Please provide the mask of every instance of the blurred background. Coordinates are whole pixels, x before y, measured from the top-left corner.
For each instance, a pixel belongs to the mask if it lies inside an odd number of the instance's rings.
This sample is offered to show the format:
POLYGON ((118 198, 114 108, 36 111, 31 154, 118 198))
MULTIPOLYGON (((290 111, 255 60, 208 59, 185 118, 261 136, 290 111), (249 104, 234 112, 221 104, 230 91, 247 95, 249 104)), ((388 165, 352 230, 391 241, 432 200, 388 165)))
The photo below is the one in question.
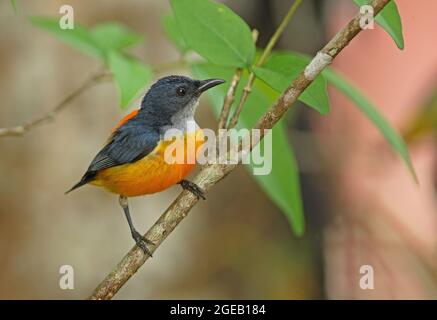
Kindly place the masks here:
MULTIPOLYGON (((425 110, 437 110, 437 44, 435 40, 437 2, 432 0, 397 0, 403 24, 406 47, 400 52, 388 35, 378 27, 361 33, 335 60, 334 66, 354 82, 380 109, 382 113, 406 138, 420 182, 416 185, 405 168, 374 127, 345 97, 330 89, 331 114, 323 117, 299 104, 289 124, 289 136, 295 148, 301 170, 301 180, 307 226, 305 237, 294 237, 285 217, 264 193, 245 169, 239 168, 216 186, 208 195, 208 200, 197 205, 150 259, 117 295, 117 299, 356 299, 367 298, 400 299, 437 299, 437 174, 436 111, 433 123, 425 110), (362 265, 373 266, 375 289, 363 291, 359 285, 362 265)), ((110 131, 126 111, 120 110, 114 83, 104 82, 96 85, 75 100, 50 123, 37 128, 22 137, 0 137, 0 299, 82 299, 88 296, 133 244, 116 196, 93 187, 85 187, 65 197, 64 192, 80 177, 110 131), (74 267, 74 290, 61 290, 59 269, 63 264, 74 267)), ((66 1, 18 1, 19 9, 16 15, 9 1, 0 1, 0 127, 22 124, 48 112, 99 67, 98 63, 31 25, 27 17, 32 15, 59 16, 59 9, 66 1)), ((145 36, 145 44, 133 51, 147 63, 158 64, 174 61, 179 55, 165 37, 159 19, 170 10, 167 0, 98 0, 91 2, 71 0, 76 22, 88 26, 107 21, 117 21, 145 36)), ((313 55, 355 14, 356 8, 350 0, 304 0, 277 46, 313 55)), ((229 0, 224 2, 260 32, 259 46, 264 46, 292 2, 287 0, 229 0)), ((134 221, 139 231, 148 229, 179 193, 179 186, 159 194, 132 199, 130 203, 134 221)), ((215 119, 204 97, 197 113, 197 122, 204 127, 215 128, 215 119)), ((165 73, 188 74, 185 69, 173 69, 165 73)))

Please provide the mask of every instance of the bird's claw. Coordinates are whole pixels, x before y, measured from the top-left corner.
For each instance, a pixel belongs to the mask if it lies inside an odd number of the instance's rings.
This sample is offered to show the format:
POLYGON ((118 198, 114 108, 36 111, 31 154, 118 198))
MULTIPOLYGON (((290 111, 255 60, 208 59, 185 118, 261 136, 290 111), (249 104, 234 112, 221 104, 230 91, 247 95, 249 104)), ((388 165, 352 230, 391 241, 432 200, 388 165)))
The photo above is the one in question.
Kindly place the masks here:
POLYGON ((189 191, 195 195, 199 199, 207 200, 206 199, 206 198, 203 190, 196 184, 190 181, 186 180, 182 180, 178 183, 182 186, 182 188, 189 191))
POLYGON ((155 245, 155 243, 148 239, 144 237, 138 232, 135 230, 132 232, 132 236, 135 241, 137 246, 143 250, 143 252, 151 257, 152 257, 152 255, 151 251, 147 248, 147 244, 151 245, 155 245))

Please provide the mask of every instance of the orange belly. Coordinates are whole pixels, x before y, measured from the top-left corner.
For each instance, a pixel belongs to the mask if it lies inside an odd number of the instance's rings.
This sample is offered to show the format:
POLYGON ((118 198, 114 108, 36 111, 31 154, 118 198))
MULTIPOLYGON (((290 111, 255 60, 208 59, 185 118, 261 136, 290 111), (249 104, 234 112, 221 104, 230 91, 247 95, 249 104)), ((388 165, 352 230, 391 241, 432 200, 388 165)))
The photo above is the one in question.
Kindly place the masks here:
POLYGON ((96 176, 95 180, 90 184, 103 187, 111 192, 129 197, 155 193, 164 190, 173 185, 179 182, 187 176, 194 167, 195 163, 187 163, 187 139, 195 137, 194 150, 197 151, 199 147, 203 144, 204 138, 202 130, 197 130, 194 137, 194 133, 181 137, 179 146, 184 149, 184 159, 183 163, 168 163, 164 158, 165 153, 171 142, 162 142, 149 154, 136 162, 113 167, 99 171, 96 176))

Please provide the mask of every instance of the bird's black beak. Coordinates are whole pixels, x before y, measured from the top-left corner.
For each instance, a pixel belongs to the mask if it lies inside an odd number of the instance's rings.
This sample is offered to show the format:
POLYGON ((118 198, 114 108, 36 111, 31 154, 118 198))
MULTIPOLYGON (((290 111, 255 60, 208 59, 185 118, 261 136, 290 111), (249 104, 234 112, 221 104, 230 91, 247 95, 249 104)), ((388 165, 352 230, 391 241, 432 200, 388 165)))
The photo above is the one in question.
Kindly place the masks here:
POLYGON ((225 82, 224 80, 220 79, 208 79, 206 80, 201 80, 198 89, 200 93, 201 93, 209 89, 225 82))

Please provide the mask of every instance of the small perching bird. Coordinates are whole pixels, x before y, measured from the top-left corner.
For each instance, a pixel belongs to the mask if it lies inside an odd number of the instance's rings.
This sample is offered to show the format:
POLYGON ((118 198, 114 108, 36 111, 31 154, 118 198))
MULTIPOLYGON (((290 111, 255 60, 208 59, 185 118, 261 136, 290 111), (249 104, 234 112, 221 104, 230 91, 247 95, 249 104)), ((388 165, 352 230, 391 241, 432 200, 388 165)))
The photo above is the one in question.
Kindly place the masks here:
MULTIPOLYGON (((135 229, 130 215, 127 197, 137 196, 159 192, 177 184, 190 191, 200 198, 204 198, 203 192, 196 184, 184 179, 194 167, 195 163, 169 163, 164 157, 165 151, 169 144, 164 138, 165 133, 171 129, 178 129, 183 135, 183 139, 187 139, 191 135, 203 138, 202 130, 196 124, 194 130, 190 130, 189 122, 195 123, 194 116, 200 95, 207 90, 224 82, 220 79, 194 80, 184 76, 168 76, 158 80, 145 95, 141 104, 141 108, 132 112, 123 118, 113 132, 106 144, 94 158, 80 181, 71 188, 67 193, 88 183, 96 186, 100 186, 109 191, 119 195, 119 202, 126 216, 132 236, 138 246, 146 253, 152 255, 146 244, 154 245, 152 241, 146 239, 135 229)), ((196 150, 202 143, 202 139, 196 139, 196 150)), ((186 143, 182 143, 182 148, 186 149, 186 143)))

